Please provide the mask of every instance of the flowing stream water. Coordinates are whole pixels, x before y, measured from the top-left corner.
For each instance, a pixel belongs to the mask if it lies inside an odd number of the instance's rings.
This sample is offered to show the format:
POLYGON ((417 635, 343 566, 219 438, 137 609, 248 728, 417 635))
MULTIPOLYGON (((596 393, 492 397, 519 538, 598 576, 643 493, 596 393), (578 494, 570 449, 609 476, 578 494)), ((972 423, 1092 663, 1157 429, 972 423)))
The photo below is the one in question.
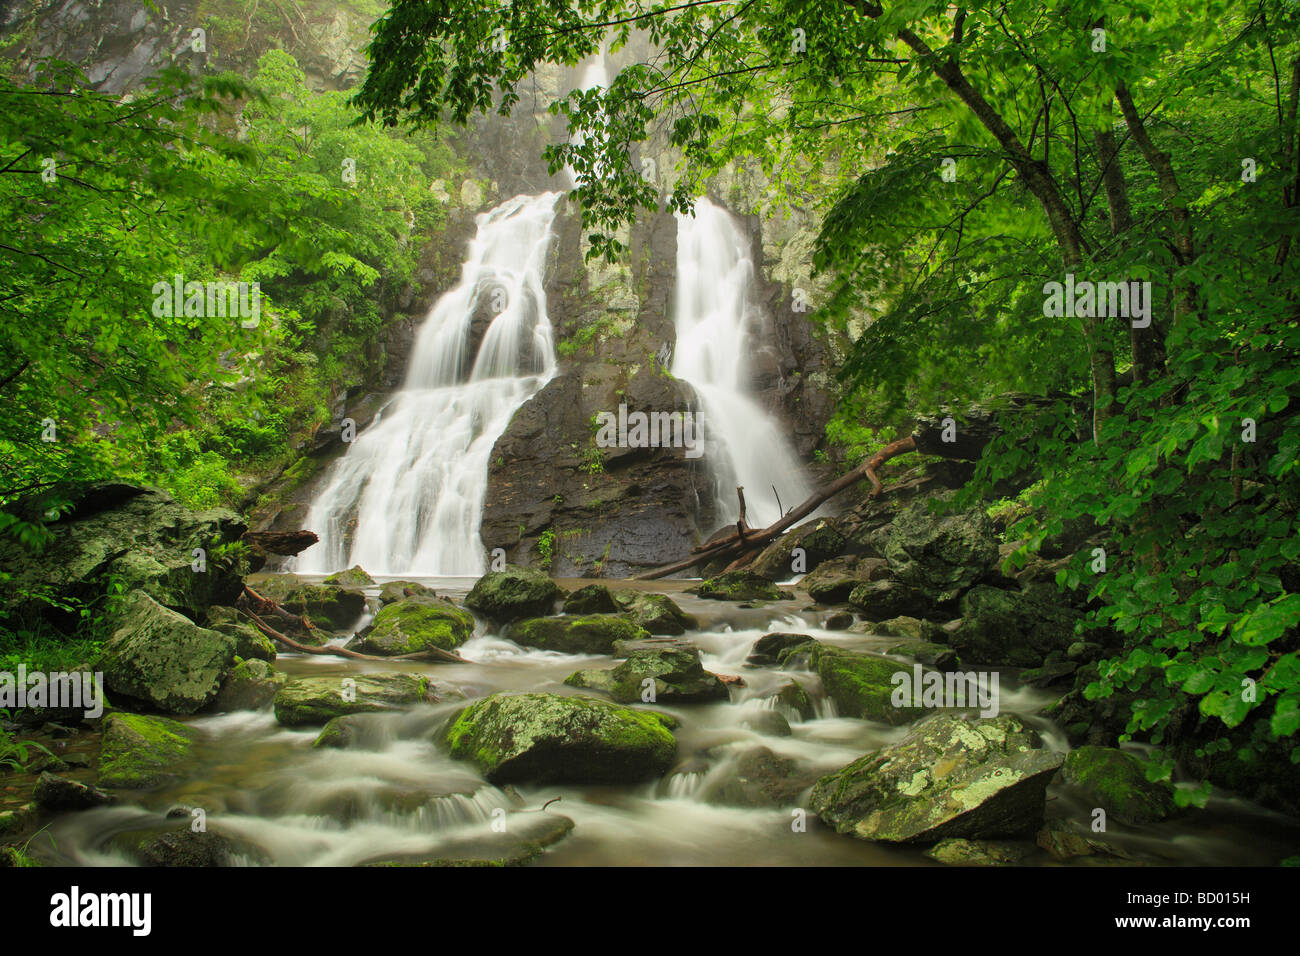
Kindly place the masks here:
POLYGON ((697 200, 692 218, 678 214, 677 277, 675 304, 676 345, 672 365, 672 375, 691 384, 699 395, 706 452, 713 480, 719 526, 734 523, 739 514, 736 486, 746 488, 747 523, 756 528, 774 523, 784 511, 803 502, 811 493, 802 466, 777 421, 753 399, 750 387, 751 366, 749 358, 756 344, 751 330, 758 317, 751 296, 754 286, 754 269, 746 236, 731 214, 703 198, 697 200))
POLYGON ((479 532, 491 450, 517 408, 538 391, 555 372, 555 355, 543 284, 558 192, 535 196, 518 196, 481 215, 458 285, 438 299, 416 335, 405 385, 333 465, 312 505, 304 526, 317 532, 321 541, 297 558, 295 569, 307 573, 330 572, 358 564, 377 574, 471 575, 485 570, 479 532))
MULTIPOLYGON (((806 833, 793 828, 794 811, 805 806, 806 791, 778 807, 729 806, 720 794, 742 752, 760 745, 796 763, 800 774, 816 777, 901 738, 907 729, 836 716, 814 673, 745 666, 744 660, 757 638, 772 630, 806 633, 826 642, 879 653, 893 639, 824 629, 793 600, 753 609, 701 600, 679 590, 690 582, 657 582, 653 589, 671 594, 701 625, 685 637, 700 648, 706 669, 744 677, 727 702, 656 707, 679 717, 677 763, 662 780, 639 785, 495 787, 469 764, 453 760, 434 741, 438 729, 464 702, 455 699, 401 713, 366 715, 360 740, 347 749, 312 748, 319 728, 285 729, 267 709, 185 719, 198 733, 195 757, 172 785, 131 797, 136 802, 63 815, 33 839, 30 850, 48 862, 65 865, 130 865, 119 835, 168 826, 186 828, 191 815, 165 819, 173 807, 203 808, 209 831, 261 848, 243 862, 284 865, 342 865, 479 852, 491 856, 508 837, 491 829, 502 808, 513 828, 558 796, 545 813, 569 816, 577 826, 538 860, 539 865, 810 865, 932 865, 920 849, 883 847, 835 834, 808 812, 806 833), (785 710, 789 735, 761 720, 773 710, 772 693, 793 677, 810 690, 817 712, 810 720, 785 710)), ((466 664, 379 664, 283 654, 275 666, 293 676, 343 676, 381 670, 424 673, 473 697, 506 690, 576 693, 561 682, 574 670, 613 664, 610 657, 572 655, 520 647, 480 626, 474 638, 460 649, 466 664)), ((1294 842, 1296 823, 1235 800, 1216 799, 1193 821, 1175 819, 1135 829, 1112 822, 1106 840, 1148 861, 1182 865, 1275 864, 1281 847, 1294 842)), ((1064 737, 1049 721, 1032 715, 1052 695, 1017 686, 1009 672, 1002 681, 1002 711, 1022 714, 1052 749, 1065 749, 1064 737)), ((1086 835, 1089 807, 1068 787, 1058 783, 1049 790, 1047 817, 1086 835)), ((459 601, 471 580, 421 579, 459 601)), ((1045 852, 1027 862, 1052 864, 1045 852)))

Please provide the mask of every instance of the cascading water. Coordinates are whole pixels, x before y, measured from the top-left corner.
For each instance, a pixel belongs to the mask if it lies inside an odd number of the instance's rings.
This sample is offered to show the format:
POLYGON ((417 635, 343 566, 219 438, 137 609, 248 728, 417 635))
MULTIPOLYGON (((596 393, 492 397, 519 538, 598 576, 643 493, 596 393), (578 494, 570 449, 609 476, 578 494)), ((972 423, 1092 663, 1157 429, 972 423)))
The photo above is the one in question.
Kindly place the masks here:
POLYGON ((677 275, 675 311, 676 347, 672 365, 672 375, 691 384, 700 396, 703 434, 714 481, 718 524, 735 522, 740 511, 734 488, 746 488, 747 522, 759 528, 777 520, 782 514, 772 493, 774 487, 785 510, 802 502, 811 493, 799 461, 777 423, 749 396, 750 356, 753 344, 749 331, 754 268, 744 234, 732 216, 703 197, 696 201, 693 218, 678 214, 677 275))
POLYGON ((309 573, 330 572, 358 563, 372 573, 441 576, 476 575, 486 569, 479 531, 487 483, 488 457, 515 410, 539 390, 554 373, 555 355, 543 284, 545 264, 558 193, 550 192, 535 196, 518 196, 478 217, 478 229, 462 269, 461 282, 439 299, 418 331, 404 387, 335 465, 312 505, 306 526, 317 532, 321 541, 298 558, 296 570, 309 573))

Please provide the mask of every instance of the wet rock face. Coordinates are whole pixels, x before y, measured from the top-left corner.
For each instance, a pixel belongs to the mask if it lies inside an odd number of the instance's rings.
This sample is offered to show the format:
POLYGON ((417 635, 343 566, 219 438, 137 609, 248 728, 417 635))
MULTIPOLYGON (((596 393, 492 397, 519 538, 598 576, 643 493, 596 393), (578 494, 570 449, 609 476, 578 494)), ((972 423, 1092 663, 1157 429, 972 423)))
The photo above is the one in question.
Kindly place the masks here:
POLYGON ((518 410, 492 450, 480 538, 487 549, 503 548, 509 561, 539 565, 544 557, 538 545, 543 533, 551 532, 551 573, 562 576, 591 575, 623 576, 676 559, 713 517, 705 513, 712 504, 699 500, 707 487, 701 459, 688 459, 685 448, 601 448, 596 445, 595 415, 602 412, 617 414, 620 403, 631 411, 687 411, 695 406, 694 390, 648 363, 636 370, 607 363, 591 363, 557 376, 518 410))
POLYGON ((954 837, 971 840, 1026 837, 1036 833, 1043 820, 1046 787, 1065 759, 1062 754, 1041 749, 1037 737, 1012 715, 972 721, 949 715, 936 715, 917 725, 900 743, 860 758, 839 771, 819 780, 809 800, 821 819, 838 831, 866 840, 899 844, 934 843, 954 837))

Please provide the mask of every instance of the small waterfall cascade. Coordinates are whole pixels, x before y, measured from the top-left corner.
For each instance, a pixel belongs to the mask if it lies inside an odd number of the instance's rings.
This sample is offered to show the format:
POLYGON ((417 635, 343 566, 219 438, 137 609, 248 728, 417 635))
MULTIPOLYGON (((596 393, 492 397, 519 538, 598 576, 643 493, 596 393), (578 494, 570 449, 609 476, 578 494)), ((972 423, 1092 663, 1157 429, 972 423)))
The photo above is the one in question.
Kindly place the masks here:
POLYGON ((517 196, 478 217, 476 236, 470 244, 459 284, 439 298, 417 332, 405 383, 372 423, 333 465, 311 507, 305 526, 320 535, 320 542, 300 555, 294 570, 309 573, 331 572, 357 564, 379 575, 459 576, 480 574, 487 568, 479 533, 488 477, 488 457, 514 412, 553 376, 556 362, 543 282, 559 192, 517 196))
POLYGON ((801 465, 779 423, 755 401, 750 390, 750 355, 754 347, 750 329, 755 310, 750 298, 755 274, 747 240, 738 223, 727 211, 701 197, 691 217, 678 214, 677 279, 675 302, 676 345, 671 373, 692 385, 699 396, 706 455, 713 477, 719 525, 734 522, 740 514, 735 487, 745 487, 748 525, 764 527, 781 517, 773 487, 786 511, 805 500, 811 492, 801 465))

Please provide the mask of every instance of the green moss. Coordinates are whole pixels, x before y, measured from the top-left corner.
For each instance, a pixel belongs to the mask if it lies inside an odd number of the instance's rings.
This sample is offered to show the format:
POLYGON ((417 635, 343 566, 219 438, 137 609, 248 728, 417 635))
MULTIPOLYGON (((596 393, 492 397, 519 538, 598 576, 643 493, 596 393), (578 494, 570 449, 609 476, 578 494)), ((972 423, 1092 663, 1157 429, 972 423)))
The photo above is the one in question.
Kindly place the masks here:
POLYGON ((1146 776, 1146 762, 1136 755, 1114 748, 1084 745, 1067 755, 1063 771, 1066 782, 1082 789, 1112 816, 1124 823, 1141 824, 1159 821, 1174 811, 1173 788, 1168 783, 1149 781, 1146 776))
POLYGON ((177 764, 189 756, 192 749, 193 732, 183 724, 169 719, 118 712, 110 715, 105 721, 99 766, 101 785, 134 789, 154 786, 172 777, 177 764))

